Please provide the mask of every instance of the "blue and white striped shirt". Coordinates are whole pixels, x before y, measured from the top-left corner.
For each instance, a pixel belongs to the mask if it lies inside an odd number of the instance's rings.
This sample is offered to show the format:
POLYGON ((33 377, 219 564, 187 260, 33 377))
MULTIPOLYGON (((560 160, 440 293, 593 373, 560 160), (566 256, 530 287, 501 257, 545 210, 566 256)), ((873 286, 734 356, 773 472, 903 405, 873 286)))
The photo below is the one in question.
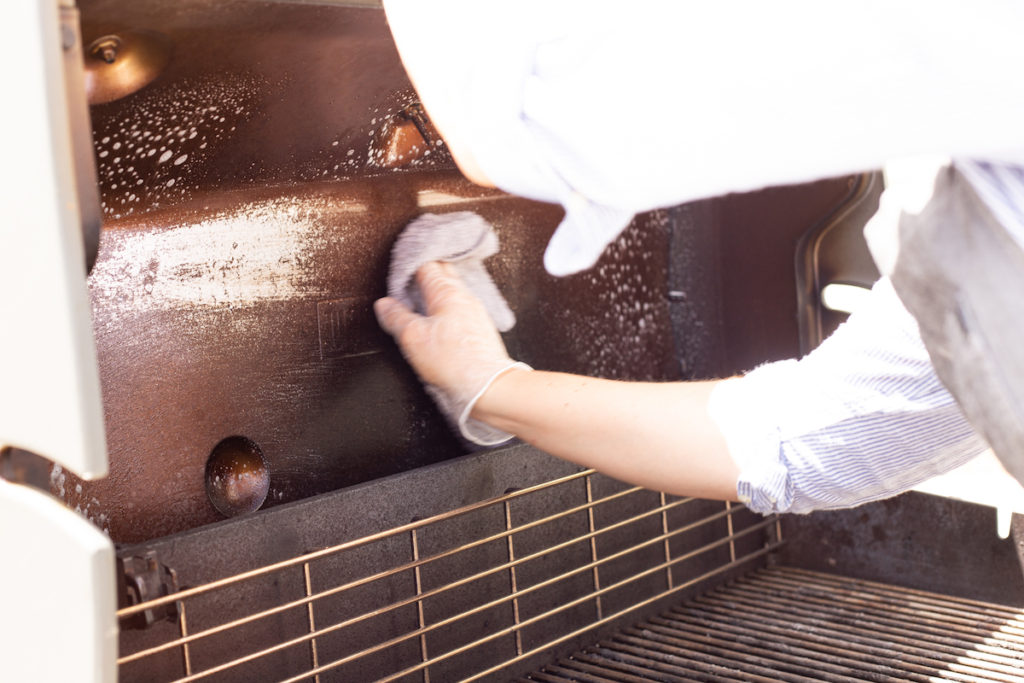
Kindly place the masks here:
POLYGON ((809 512, 816 509, 848 507, 894 495, 958 466, 987 449, 987 444, 971 427, 954 400, 936 376, 914 320, 904 308, 887 278, 876 284, 866 302, 831 337, 804 358, 765 364, 744 376, 724 381, 713 391, 710 410, 741 470, 738 486, 739 498, 757 512, 809 512))

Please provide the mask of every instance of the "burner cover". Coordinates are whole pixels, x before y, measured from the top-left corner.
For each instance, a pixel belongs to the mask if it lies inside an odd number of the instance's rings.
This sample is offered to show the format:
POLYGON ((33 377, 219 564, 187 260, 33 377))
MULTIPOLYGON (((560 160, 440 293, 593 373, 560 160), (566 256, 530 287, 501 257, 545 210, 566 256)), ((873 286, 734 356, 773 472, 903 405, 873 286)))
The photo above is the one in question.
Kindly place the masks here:
POLYGON ((144 30, 127 30, 98 38, 89 45, 84 56, 86 94, 90 105, 107 103, 124 97, 140 90, 157 78, 169 62, 173 44, 168 37, 156 32, 144 30))

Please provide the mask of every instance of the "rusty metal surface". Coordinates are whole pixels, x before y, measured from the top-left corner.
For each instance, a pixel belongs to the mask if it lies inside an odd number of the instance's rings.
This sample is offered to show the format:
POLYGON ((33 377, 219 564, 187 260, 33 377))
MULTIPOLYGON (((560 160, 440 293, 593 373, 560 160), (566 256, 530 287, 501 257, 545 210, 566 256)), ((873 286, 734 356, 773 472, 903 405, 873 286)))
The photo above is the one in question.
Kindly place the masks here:
MULTIPOLYGON (((731 223, 705 221, 692 229, 716 235, 723 253, 686 252, 688 260, 707 258, 708 268, 732 270, 738 261, 753 261, 742 277, 704 283, 701 298, 713 314, 672 327, 670 307, 686 304, 668 299, 669 261, 678 259, 681 251, 669 247, 670 232, 680 225, 670 210, 641 215, 591 271, 559 280, 543 273, 542 249, 562 213, 556 208, 473 187, 453 171, 417 171, 290 187, 212 192, 183 205, 108 222, 100 258, 90 279, 113 473, 106 481, 86 484, 54 478, 65 499, 89 513, 123 543, 155 537, 218 519, 205 496, 202 475, 208 455, 219 441, 234 434, 253 440, 267 457, 271 479, 268 506, 357 483, 464 453, 468 449, 450 434, 389 340, 379 332, 370 312, 371 301, 383 293, 388 249, 401 228, 420 211, 476 210, 495 225, 504 248, 489 266, 520 320, 506 337, 511 354, 537 367, 620 379, 661 380, 694 376, 698 369, 679 362, 675 349, 684 345, 688 355, 719 356, 727 370, 798 352, 792 261, 783 241, 757 258, 748 249, 760 247, 731 223), (701 325, 717 328, 718 334, 693 337, 701 325), (771 290, 766 300, 752 294, 758 288, 771 290)), ((798 197, 823 214, 841 197, 842 180, 786 192, 738 197, 715 207, 716 213, 760 209, 759 218, 770 227, 785 223, 788 204, 798 197)), ((796 226, 813 220, 796 215, 796 226)))
POLYGON ((512 355, 540 368, 622 379, 659 380, 736 372, 762 361, 799 352, 790 240, 750 240, 744 223, 721 217, 756 212, 764 228, 797 233, 845 197, 843 180, 641 215, 592 270, 563 280, 547 276, 540 265, 543 247, 562 214, 559 209, 471 186, 454 171, 417 171, 277 188, 209 192, 189 203, 107 222, 99 263, 90 279, 113 472, 104 483, 66 482, 62 497, 94 517, 122 543, 151 538, 218 519, 204 495, 202 475, 209 452, 222 439, 236 434, 252 440, 265 452, 270 472, 269 506, 456 456, 468 450, 448 430, 389 340, 379 332, 369 307, 383 291, 388 250, 402 226, 422 211, 476 210, 495 225, 504 248, 488 265, 518 315, 518 326, 505 337, 512 355), (669 285, 669 266, 702 264, 687 271, 690 285, 669 285), (709 251, 701 242, 669 245, 685 229, 717 245, 709 251), (685 222, 680 216, 710 212, 715 220, 685 222), (690 291, 687 300, 672 300, 667 292, 690 291), (794 201, 809 206, 804 215, 789 208, 794 201))

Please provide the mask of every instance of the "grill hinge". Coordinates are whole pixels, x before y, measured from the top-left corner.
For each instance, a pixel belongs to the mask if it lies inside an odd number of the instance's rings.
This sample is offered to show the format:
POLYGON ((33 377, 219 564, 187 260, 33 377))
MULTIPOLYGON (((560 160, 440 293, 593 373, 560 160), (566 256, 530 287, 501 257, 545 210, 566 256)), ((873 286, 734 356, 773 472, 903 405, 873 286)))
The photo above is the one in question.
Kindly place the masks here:
MULTIPOLYGON (((118 575, 119 579, 118 604, 119 609, 135 605, 176 593, 179 589, 176 572, 158 561, 156 552, 150 551, 140 556, 118 558, 118 575)), ((136 629, 145 629, 162 620, 173 621, 178 618, 178 603, 172 602, 145 610, 121 621, 121 628, 136 629)))

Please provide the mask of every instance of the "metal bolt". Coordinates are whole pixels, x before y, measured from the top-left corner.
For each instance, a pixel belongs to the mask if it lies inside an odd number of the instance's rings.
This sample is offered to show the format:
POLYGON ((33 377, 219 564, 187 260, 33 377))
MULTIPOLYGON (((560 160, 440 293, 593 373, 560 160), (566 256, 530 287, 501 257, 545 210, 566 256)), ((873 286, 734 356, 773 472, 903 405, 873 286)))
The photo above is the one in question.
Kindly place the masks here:
POLYGON ((121 41, 117 36, 104 36, 94 41, 91 45, 89 51, 90 55, 101 59, 108 64, 113 64, 116 60, 121 41))

